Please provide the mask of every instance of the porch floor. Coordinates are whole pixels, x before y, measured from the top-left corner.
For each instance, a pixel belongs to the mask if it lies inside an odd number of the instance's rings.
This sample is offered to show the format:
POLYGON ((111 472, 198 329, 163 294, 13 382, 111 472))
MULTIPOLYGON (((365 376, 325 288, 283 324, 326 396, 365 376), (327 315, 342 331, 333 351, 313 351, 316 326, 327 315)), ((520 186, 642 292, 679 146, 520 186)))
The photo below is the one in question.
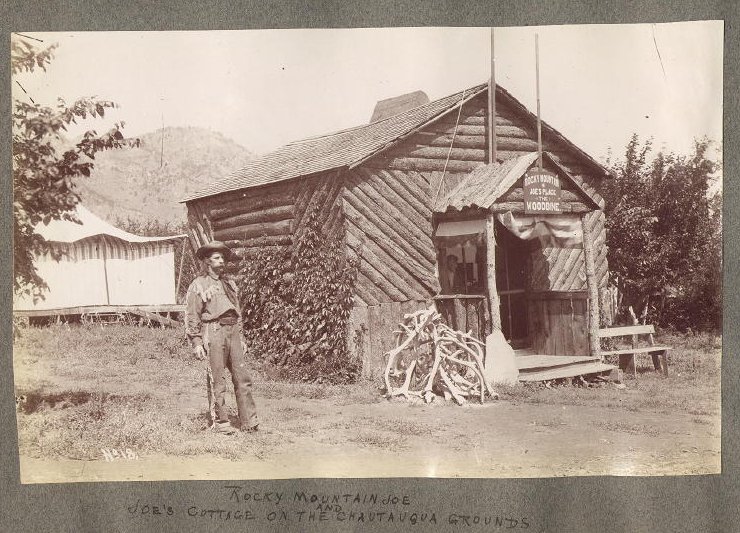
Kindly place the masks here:
POLYGON ((522 350, 516 350, 516 361, 519 372, 519 381, 541 381, 581 376, 582 375, 609 372, 617 368, 613 365, 603 363, 599 357, 532 354, 533 353, 522 350))

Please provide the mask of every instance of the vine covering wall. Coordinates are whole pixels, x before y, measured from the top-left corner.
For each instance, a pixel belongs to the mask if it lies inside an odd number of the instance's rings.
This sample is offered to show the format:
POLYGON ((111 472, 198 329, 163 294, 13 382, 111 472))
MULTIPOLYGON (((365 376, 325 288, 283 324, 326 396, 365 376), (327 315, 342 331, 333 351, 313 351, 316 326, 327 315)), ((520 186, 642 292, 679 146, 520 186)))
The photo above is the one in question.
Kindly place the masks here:
POLYGON ((262 248, 239 272, 243 326, 250 356, 264 364, 277 370, 280 377, 297 381, 343 383, 354 381, 361 370, 361 361, 352 357, 348 349, 347 333, 358 269, 358 260, 347 256, 342 240, 325 234, 320 228, 318 204, 310 210, 305 228, 295 242, 292 250, 262 248))

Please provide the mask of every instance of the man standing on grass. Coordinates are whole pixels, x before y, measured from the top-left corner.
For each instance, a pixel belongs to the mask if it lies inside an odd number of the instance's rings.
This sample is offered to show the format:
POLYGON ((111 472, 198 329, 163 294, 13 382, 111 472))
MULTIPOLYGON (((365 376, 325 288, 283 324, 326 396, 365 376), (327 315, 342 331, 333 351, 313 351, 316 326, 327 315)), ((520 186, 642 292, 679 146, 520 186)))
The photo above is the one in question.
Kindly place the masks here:
POLYGON ((206 273, 196 278, 191 284, 187 293, 185 323, 186 334, 193 348, 195 357, 201 360, 208 358, 207 385, 210 415, 212 426, 219 433, 234 434, 237 430, 230 424, 225 404, 225 369, 230 371, 235 392, 239 418, 239 428, 244 431, 252 432, 257 430, 258 424, 255 405, 251 391, 252 381, 247 368, 242 346, 241 317, 236 285, 233 280, 224 277, 224 262, 238 260, 238 256, 222 242, 214 241, 199 248, 195 256, 204 262, 206 273))

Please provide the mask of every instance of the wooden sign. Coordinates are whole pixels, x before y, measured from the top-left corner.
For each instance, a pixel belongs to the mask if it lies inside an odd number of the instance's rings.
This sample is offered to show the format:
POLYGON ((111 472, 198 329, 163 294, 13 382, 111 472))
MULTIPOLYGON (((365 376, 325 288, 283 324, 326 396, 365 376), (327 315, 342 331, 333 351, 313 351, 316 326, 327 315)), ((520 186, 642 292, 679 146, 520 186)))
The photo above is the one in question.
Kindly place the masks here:
POLYGON ((557 175, 547 171, 538 169, 532 169, 525 174, 523 186, 525 214, 557 214, 562 213, 561 202, 562 193, 560 179, 557 175))

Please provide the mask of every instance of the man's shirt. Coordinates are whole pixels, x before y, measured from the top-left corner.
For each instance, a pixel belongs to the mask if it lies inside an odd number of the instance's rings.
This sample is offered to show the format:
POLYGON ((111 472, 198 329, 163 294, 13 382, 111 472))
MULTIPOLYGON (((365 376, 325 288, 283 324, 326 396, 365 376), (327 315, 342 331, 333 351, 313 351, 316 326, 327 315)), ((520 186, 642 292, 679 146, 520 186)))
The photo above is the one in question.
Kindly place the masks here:
POLYGON ((185 329, 186 335, 194 347, 203 345, 202 336, 202 324, 214 321, 229 312, 235 312, 238 317, 240 316, 236 284, 231 280, 206 274, 198 277, 191 283, 186 296, 185 329))

